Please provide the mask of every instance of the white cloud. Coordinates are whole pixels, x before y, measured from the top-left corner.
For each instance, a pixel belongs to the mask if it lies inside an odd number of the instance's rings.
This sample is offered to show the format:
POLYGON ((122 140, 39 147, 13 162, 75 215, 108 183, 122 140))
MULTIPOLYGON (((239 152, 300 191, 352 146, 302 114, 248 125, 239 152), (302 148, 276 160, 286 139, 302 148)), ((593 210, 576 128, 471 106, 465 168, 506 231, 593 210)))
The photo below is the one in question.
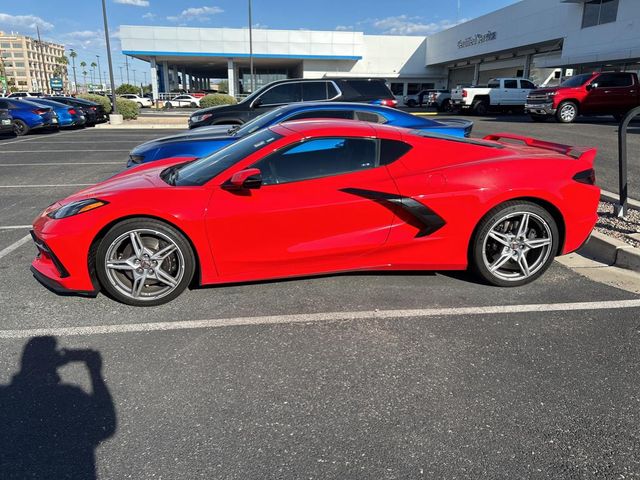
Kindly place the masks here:
POLYGON ((372 20, 372 25, 376 28, 383 31, 383 33, 397 35, 429 35, 446 29, 467 21, 465 18, 459 21, 443 20, 436 22, 425 22, 423 18, 416 16, 400 15, 398 16, 392 16, 381 19, 376 19, 372 20))
POLYGON ((39 17, 32 15, 12 15, 4 13, 0 13, 0 27, 18 29, 24 28, 34 30, 38 27, 43 30, 50 30, 54 28, 54 25, 46 21, 39 17))
POLYGON ((224 10, 216 6, 212 7, 204 6, 202 7, 193 7, 183 10, 179 15, 173 16, 168 16, 167 19, 171 21, 179 22, 200 21, 208 21, 210 15, 218 14, 223 12, 224 10))
POLYGON ((114 0, 114 2, 120 4, 136 6, 141 7, 148 7, 150 4, 149 0, 114 0))
POLYGON ((142 15, 143 20, 144 19, 148 19, 151 20, 156 18, 157 15, 151 12, 149 12, 142 15))
POLYGON ((93 38, 99 35, 99 33, 95 31, 85 30, 83 31, 75 31, 67 33, 64 35, 70 38, 77 39, 88 39, 93 38))
POLYGON ((353 30, 353 26, 351 26, 339 25, 335 27, 336 32, 337 31, 351 31, 353 30))

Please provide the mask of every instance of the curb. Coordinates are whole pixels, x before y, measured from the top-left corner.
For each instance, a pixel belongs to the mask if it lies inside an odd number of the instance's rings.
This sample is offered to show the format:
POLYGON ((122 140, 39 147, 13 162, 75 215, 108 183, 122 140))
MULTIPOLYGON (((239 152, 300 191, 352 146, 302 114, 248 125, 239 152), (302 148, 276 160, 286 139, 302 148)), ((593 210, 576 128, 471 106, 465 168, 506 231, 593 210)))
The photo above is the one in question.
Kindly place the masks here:
POLYGON ((640 249, 634 247, 624 242, 594 230, 586 243, 578 252, 583 255, 597 261, 608 265, 635 271, 640 271, 640 249))
POLYGON ((149 124, 127 125, 128 124, 111 125, 107 123, 95 125, 95 128, 100 129, 165 129, 186 129, 189 127, 185 124, 149 124))

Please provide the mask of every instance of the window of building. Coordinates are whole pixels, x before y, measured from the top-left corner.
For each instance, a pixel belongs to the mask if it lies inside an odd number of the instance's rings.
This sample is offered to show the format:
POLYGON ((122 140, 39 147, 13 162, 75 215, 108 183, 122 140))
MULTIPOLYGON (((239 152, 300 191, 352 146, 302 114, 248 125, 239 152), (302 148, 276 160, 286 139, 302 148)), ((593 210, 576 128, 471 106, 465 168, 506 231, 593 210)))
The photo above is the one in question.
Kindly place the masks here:
POLYGON ((582 28, 594 26, 608 23, 615 22, 617 18, 619 0, 588 0, 584 5, 582 28))
POLYGON ((401 83, 394 82, 390 83, 390 88, 393 94, 397 96, 402 95, 403 95, 404 87, 404 83, 401 83))
POLYGON ((0 44, 0 49, 7 49, 11 48, 11 44, 7 42, 3 42, 1 43, 0 44))
POLYGON ((296 144, 292 147, 276 152, 254 165, 261 170, 264 184, 286 183, 349 173, 377 167, 377 140, 373 139, 353 138, 319 138, 296 144))
POLYGON ((24 56, 23 52, 13 52, 13 57, 16 58, 24 58, 24 56))

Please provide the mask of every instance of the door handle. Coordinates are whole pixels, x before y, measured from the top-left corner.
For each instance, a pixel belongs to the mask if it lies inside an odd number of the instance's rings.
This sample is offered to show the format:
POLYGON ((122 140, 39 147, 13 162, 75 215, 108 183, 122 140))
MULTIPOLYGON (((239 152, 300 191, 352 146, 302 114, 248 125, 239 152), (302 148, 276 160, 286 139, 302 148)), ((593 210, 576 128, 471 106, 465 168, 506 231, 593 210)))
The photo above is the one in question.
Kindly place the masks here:
POLYGON ((607 94, 612 93, 610 90, 605 90, 604 93, 607 94))

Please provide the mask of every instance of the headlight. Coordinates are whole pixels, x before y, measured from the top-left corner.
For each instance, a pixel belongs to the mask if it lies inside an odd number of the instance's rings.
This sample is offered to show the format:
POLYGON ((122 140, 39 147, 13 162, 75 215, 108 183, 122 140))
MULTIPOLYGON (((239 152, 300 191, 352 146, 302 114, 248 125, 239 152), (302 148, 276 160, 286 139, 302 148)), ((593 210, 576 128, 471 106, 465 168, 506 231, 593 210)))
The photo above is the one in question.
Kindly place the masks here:
POLYGON ((206 114, 205 114, 194 116, 191 117, 191 121, 194 123, 198 123, 208 119, 209 118, 214 114, 208 113, 206 114))
POLYGON ((556 91, 551 91, 553 92, 549 92, 547 95, 547 96, 552 97, 558 94, 558 92, 556 91))
POLYGON ((69 203, 47 214, 51 219, 59 219, 64 218, 86 212, 98 208, 107 204, 109 202, 91 198, 89 199, 81 200, 69 203))

